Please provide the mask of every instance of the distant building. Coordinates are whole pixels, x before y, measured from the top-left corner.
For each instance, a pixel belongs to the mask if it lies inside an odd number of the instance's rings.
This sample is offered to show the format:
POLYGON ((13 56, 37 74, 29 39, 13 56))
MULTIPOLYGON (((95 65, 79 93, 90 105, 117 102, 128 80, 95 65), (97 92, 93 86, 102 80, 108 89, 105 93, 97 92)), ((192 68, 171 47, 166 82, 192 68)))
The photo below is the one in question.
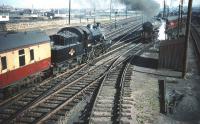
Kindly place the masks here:
POLYGON ((9 20, 9 13, 0 13, 0 22, 8 22, 9 20))

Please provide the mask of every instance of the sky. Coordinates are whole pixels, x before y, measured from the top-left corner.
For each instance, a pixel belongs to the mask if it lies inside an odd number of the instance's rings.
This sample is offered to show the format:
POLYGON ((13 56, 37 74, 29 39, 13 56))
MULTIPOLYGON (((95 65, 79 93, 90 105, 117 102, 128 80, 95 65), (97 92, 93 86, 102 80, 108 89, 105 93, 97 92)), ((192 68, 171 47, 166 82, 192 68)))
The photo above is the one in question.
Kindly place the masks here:
MULTIPOLYGON (((12 5, 13 7, 26 8, 32 8, 33 5, 33 8, 64 8, 68 8, 69 0, 0 0, 0 5, 4 4, 5 5, 12 5)), ((110 0, 71 0, 71 3, 72 9, 87 8, 92 8, 95 2, 97 8, 102 9, 109 8, 110 6, 110 0)), ((118 2, 114 2, 114 5, 112 5, 117 7, 115 8, 124 8, 126 7, 118 2)), ((120 0, 116 0, 114 1, 118 1, 120 0)))
MULTIPOLYGON (((33 5, 33 8, 46 8, 44 9, 51 8, 67 8, 68 6, 68 0, 0 0, 0 5, 12 5, 13 7, 28 8, 32 8, 33 5)), ((110 0, 70 0, 72 1, 72 7, 73 9, 86 8, 92 8, 93 4, 94 6, 94 1, 95 1, 96 7, 99 9, 104 9, 109 8, 110 2, 110 0)), ((180 0, 166 0, 168 5, 174 6, 178 6, 178 1, 180 0)), ((124 8, 124 5, 123 5, 118 2, 113 2, 116 4, 112 6, 115 6, 117 8, 124 8)), ((154 0, 159 3, 162 8, 163 6, 163 0, 154 0)), ((194 1, 193 4, 200 5, 200 0, 192 0, 194 1)), ((183 0, 185 1, 185 5, 187 5, 187 1, 189 0, 183 0)), ((119 1, 117 0, 112 0, 115 1, 119 1)))

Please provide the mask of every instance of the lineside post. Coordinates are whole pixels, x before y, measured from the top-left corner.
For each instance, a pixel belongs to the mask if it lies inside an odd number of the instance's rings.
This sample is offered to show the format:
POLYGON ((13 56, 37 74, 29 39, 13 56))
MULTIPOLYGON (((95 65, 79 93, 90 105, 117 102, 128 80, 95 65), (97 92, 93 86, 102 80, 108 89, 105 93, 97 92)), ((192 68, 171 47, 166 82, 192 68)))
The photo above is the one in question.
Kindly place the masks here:
POLYGON ((190 33, 191 24, 190 26, 191 22, 192 8, 192 4, 193 0, 189 0, 188 5, 187 21, 186 25, 185 42, 184 47, 185 47, 184 51, 184 55, 183 60, 184 58, 183 63, 182 79, 183 78, 185 78, 187 70, 187 57, 188 55, 187 54, 189 41, 190 33))
POLYGON ((159 97, 160 109, 160 113, 165 114, 166 113, 166 109, 165 98, 165 91, 166 93, 165 88, 165 81, 163 80, 158 80, 159 88, 159 97))
POLYGON ((69 0, 69 20, 68 21, 70 26, 71 14, 71 0, 69 0))

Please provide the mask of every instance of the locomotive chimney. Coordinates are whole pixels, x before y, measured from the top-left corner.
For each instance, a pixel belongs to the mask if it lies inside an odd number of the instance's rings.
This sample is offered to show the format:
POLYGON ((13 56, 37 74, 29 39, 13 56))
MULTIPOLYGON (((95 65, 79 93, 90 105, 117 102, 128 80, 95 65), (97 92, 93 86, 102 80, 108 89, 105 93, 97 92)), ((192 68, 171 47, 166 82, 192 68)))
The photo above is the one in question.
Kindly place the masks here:
POLYGON ((92 24, 88 24, 87 26, 89 29, 93 29, 93 25, 92 24))
POLYGON ((96 24, 98 29, 99 27, 100 29, 101 25, 98 21, 96 24))

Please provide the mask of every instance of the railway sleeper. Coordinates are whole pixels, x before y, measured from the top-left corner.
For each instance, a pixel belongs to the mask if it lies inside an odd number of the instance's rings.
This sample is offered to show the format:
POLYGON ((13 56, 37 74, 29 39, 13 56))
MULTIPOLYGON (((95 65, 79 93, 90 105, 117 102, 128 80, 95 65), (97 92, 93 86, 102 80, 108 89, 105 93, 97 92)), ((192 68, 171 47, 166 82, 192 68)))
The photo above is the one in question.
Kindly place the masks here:
POLYGON ((28 112, 30 113, 26 113, 26 115, 21 118, 32 118, 30 117, 34 118, 38 118, 43 115, 41 114, 43 113, 34 113, 36 112, 32 113, 34 112, 28 112))
POLYGON ((132 101, 130 102, 134 101, 133 98, 129 97, 123 96, 123 101, 132 101))
MULTIPOLYGON (((34 93, 30 94, 32 96, 30 97, 36 98, 40 96, 42 94, 37 93, 39 94, 35 94, 34 93)), ((29 97, 29 96, 28 95, 28 97, 29 97)))
POLYGON ((110 124, 107 122, 113 123, 111 121, 111 117, 92 117, 91 120, 92 123, 95 124, 110 124))
POLYGON ((131 110, 129 109, 122 109, 122 113, 124 113, 131 114, 131 110))
POLYGON ((43 107, 45 107, 52 108, 52 109, 58 106, 60 104, 54 103, 49 103, 45 102, 43 103, 42 103, 38 106, 43 107))
POLYGON ((43 123, 46 124, 57 124, 59 120, 57 118, 53 118, 48 120, 47 120, 43 123))
POLYGON ((16 111, 21 109, 22 107, 14 105, 12 106, 7 107, 10 109, 16 110, 16 111))
POLYGON ((26 105, 24 102, 20 101, 16 101, 13 105, 12 106, 14 105, 15 107, 15 105, 18 106, 22 107, 26 105))
POLYGON ((44 94, 43 93, 43 91, 39 91, 36 89, 32 91, 27 95, 31 94, 38 95, 44 94))
POLYGON ((131 124, 132 123, 132 119, 131 119, 127 117, 123 117, 123 115, 120 119, 120 124, 131 124))
POLYGON ((47 100, 46 103, 49 104, 61 104, 62 102, 63 101, 55 100, 47 100))
POLYGON ((129 119, 132 119, 131 113, 122 112, 121 115, 123 117, 125 117, 129 119))
POLYGON ((33 100, 33 99, 29 97, 26 96, 22 98, 21 101, 28 102, 34 101, 33 100))
POLYGON ((0 112, 2 114, 6 114, 15 113, 16 111, 16 110, 11 108, 7 108, 3 110, 0 112))
POLYGON ((73 89, 76 90, 81 90, 82 88, 78 86, 73 86, 73 89))
POLYGON ((4 112, 4 114, 0 113, 0 119, 4 119, 9 117, 10 115, 9 114, 5 114, 4 112))
POLYGON ((31 123, 36 119, 32 117, 25 117, 27 118, 22 118, 17 122, 21 124, 22 123, 31 123))
POLYGON ((114 101, 114 97, 112 96, 108 97, 110 96, 98 96, 98 99, 106 99, 104 98, 109 99, 114 101))
POLYGON ((100 99, 102 100, 98 100, 97 103, 98 104, 113 104, 114 101, 112 100, 100 99))
POLYGON ((112 111, 112 108, 102 108, 96 107, 98 108, 94 108, 94 111, 103 111, 108 112, 112 111))
POLYGON ((50 119, 47 119, 51 121, 52 120, 58 122, 61 118, 65 117, 65 115, 55 114, 51 116, 50 119))
POLYGON ((70 111, 70 107, 69 106, 65 106, 61 109, 59 110, 62 111, 66 111, 66 112, 70 111))
POLYGON ((77 83, 79 84, 75 84, 75 87, 81 87, 81 88, 85 87, 85 84, 81 83, 77 83))
POLYGON ((63 99, 69 98, 73 95, 69 93, 71 92, 67 93, 60 93, 53 96, 57 98, 55 99, 61 100, 65 100, 63 99))
POLYGON ((94 111, 93 114, 93 116, 98 117, 112 117, 112 111, 94 111))
POLYGON ((31 101, 35 99, 36 98, 35 95, 29 95, 24 97, 27 99, 27 98, 30 99, 31 99, 31 101))
POLYGON ((95 107, 100 108, 107 108, 108 109, 113 108, 113 104, 107 104, 109 105, 101 104, 96 104, 95 107))
POLYGON ((132 105, 128 104, 122 104, 122 109, 131 109, 132 107, 132 105))
POLYGON ((67 109, 69 110, 62 110, 64 109, 60 110, 55 114, 60 115, 65 115, 71 110, 67 109))
POLYGON ((37 106, 39 107, 37 108, 35 108, 32 110, 31 111, 39 113, 47 113, 52 110, 49 108, 45 108, 37 106))
POLYGON ((124 98, 126 96, 127 98, 126 94, 127 96, 128 94, 129 98, 132 93, 131 91, 125 91, 124 93, 123 91, 124 98))
POLYGON ((98 102, 95 106, 95 107, 102 108, 113 108, 114 105, 112 104, 98 104, 98 102))

